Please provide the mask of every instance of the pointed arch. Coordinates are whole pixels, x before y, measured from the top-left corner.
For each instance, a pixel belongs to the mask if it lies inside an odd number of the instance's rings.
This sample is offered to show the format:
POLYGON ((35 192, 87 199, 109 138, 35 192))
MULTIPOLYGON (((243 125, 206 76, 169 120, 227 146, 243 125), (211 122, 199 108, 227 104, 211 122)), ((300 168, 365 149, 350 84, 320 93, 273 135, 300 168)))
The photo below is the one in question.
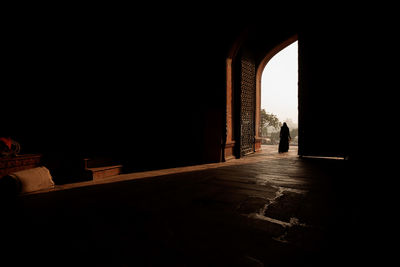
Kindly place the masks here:
POLYGON ((298 40, 298 36, 299 35, 295 34, 272 49, 267 53, 258 66, 256 73, 256 103, 255 126, 256 131, 255 136, 255 147, 256 151, 261 150, 261 139, 260 135, 261 131, 260 114, 261 108, 261 82, 262 74, 266 66, 271 59, 278 53, 285 48, 293 43, 298 40))
MULTIPOLYGON (((239 96, 234 95, 238 88, 235 88, 241 84, 235 84, 235 81, 238 81, 235 71, 236 65, 238 64, 237 59, 239 53, 245 45, 246 41, 249 37, 249 31, 243 31, 233 44, 227 55, 226 62, 226 102, 225 125, 225 131, 222 149, 223 161, 239 157, 237 148, 238 144, 237 140, 238 136, 235 135, 235 129, 240 125, 240 118, 235 117, 235 110, 239 108, 235 106, 235 98, 239 96)), ((294 42, 298 40, 298 34, 291 35, 292 36, 270 49, 262 59, 258 61, 255 71, 255 103, 254 126, 254 151, 261 150, 260 123, 261 97, 261 79, 263 70, 271 58, 279 52, 294 42)))

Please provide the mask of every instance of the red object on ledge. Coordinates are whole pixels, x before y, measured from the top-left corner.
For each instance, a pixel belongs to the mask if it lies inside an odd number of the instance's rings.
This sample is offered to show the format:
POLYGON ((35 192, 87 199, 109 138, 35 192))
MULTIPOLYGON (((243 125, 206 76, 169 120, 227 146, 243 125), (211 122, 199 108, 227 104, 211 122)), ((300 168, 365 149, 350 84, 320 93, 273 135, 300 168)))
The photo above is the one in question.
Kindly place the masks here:
POLYGON ((4 142, 4 144, 9 148, 7 149, 11 150, 12 140, 11 138, 1 137, 0 136, 0 141, 4 142))

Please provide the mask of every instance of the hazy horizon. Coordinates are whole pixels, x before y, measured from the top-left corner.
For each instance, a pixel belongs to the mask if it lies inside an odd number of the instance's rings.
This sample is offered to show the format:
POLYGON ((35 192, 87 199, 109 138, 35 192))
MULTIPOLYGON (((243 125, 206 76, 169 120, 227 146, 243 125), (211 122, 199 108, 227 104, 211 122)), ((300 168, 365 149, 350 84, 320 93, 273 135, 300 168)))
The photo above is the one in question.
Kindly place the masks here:
POLYGON ((298 48, 297 41, 296 41, 276 54, 266 65, 262 74, 261 83, 261 108, 266 110, 267 113, 271 113, 277 116, 280 121, 283 122, 287 119, 291 119, 294 123, 298 124, 298 48))

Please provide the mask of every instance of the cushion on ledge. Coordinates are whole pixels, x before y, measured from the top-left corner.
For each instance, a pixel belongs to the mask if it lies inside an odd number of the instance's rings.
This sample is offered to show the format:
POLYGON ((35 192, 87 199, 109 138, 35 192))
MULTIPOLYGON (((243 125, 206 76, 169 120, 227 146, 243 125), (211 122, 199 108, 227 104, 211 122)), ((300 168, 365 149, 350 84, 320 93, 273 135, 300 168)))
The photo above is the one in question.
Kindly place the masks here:
POLYGON ((20 181, 21 185, 21 189, 20 193, 26 193, 46 189, 54 188, 54 183, 50 172, 47 168, 42 166, 43 167, 38 167, 20 171, 10 174, 10 176, 14 177, 20 181))

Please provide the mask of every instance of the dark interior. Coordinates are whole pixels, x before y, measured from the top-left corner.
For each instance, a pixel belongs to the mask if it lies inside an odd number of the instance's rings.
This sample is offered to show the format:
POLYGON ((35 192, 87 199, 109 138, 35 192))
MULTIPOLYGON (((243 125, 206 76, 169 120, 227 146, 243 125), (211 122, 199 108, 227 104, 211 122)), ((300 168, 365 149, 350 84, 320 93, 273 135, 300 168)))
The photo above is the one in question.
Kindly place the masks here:
MULTIPOLYGON (((370 122, 376 113, 371 112, 368 118, 361 116, 372 109, 368 100, 376 99, 371 90, 376 88, 370 74, 371 52, 375 50, 381 32, 375 28, 369 17, 337 5, 312 11, 299 5, 287 10, 285 5, 262 5, 248 2, 218 6, 203 4, 183 8, 179 5, 161 4, 156 7, 146 6, 123 7, 94 5, 69 7, 23 6, 10 10, 2 40, 2 52, 3 77, 0 97, 2 112, 0 136, 10 137, 21 144, 21 154, 41 154, 43 163, 50 171, 56 184, 66 184, 80 181, 79 175, 84 158, 105 158, 122 164, 124 173, 219 162, 224 162, 223 148, 226 136, 226 59, 231 48, 241 39, 238 56, 249 55, 257 67, 271 49, 297 33, 299 48, 299 156, 335 156, 345 158, 355 171, 373 161, 369 156, 375 148, 367 146, 370 136, 359 136, 359 127, 370 122)), ((117 202, 108 202, 107 197, 118 195, 117 191, 132 193, 134 189, 119 184, 83 190, 55 192, 25 199, 25 211, 30 215, 30 204, 44 210, 41 219, 56 231, 64 231, 63 226, 83 220, 83 228, 89 225, 90 211, 97 199, 107 210, 106 214, 92 217, 106 220, 99 225, 114 226, 107 221, 131 208, 122 196, 117 202), (62 198, 67 213, 58 210, 54 218, 48 213, 53 199, 62 198), (59 222, 69 218, 64 225, 55 225, 51 222, 59 222), (80 208, 80 199, 89 205, 80 208), (113 209, 124 202, 120 209, 113 209)), ((369 198, 367 192, 375 186, 371 179, 362 179, 376 172, 364 169, 348 184, 352 186, 361 180, 365 182, 355 196, 358 204, 369 198)), ((142 203, 134 211, 144 216, 135 225, 156 222, 159 218, 143 209, 146 205, 142 203)), ((64 244, 57 257, 65 256, 64 251, 73 248, 73 244, 64 244)), ((53 242, 57 239, 48 235, 46 241, 53 242)), ((162 182, 154 193, 162 192, 162 182)), ((152 198, 152 208, 157 207, 156 200, 152 198)), ((381 88, 381 92, 388 92, 389 88, 381 88)), ((62 232, 61 236, 67 237, 69 232, 62 232)), ((77 225, 74 230, 85 231, 77 225)), ((360 213, 369 210, 361 208, 360 213)), ((41 236, 33 234, 32 239, 41 236)), ((27 216, 34 221, 35 216, 27 216)))
POLYGON ((300 155, 317 155, 346 156, 356 151, 350 141, 352 137, 351 122, 356 115, 359 102, 353 102, 354 93, 360 89, 354 83, 357 76, 356 64, 360 64, 359 52, 352 49, 356 36, 351 35, 345 25, 332 23, 329 16, 315 16, 318 26, 296 13, 265 12, 249 7, 239 12, 239 8, 209 9, 200 7, 196 12, 149 12, 143 20, 130 14, 83 12, 70 17, 68 12, 47 13, 41 16, 25 15, 10 22, 5 42, 6 78, 2 92, 2 107, 6 114, 1 135, 13 138, 21 144, 21 153, 40 153, 59 183, 70 182, 83 158, 98 157, 110 158, 123 164, 126 172, 223 161, 221 153, 225 131, 226 87, 225 60, 232 45, 245 35, 240 51, 250 51, 257 66, 269 50, 293 35, 298 33, 299 45, 299 95, 300 155))

